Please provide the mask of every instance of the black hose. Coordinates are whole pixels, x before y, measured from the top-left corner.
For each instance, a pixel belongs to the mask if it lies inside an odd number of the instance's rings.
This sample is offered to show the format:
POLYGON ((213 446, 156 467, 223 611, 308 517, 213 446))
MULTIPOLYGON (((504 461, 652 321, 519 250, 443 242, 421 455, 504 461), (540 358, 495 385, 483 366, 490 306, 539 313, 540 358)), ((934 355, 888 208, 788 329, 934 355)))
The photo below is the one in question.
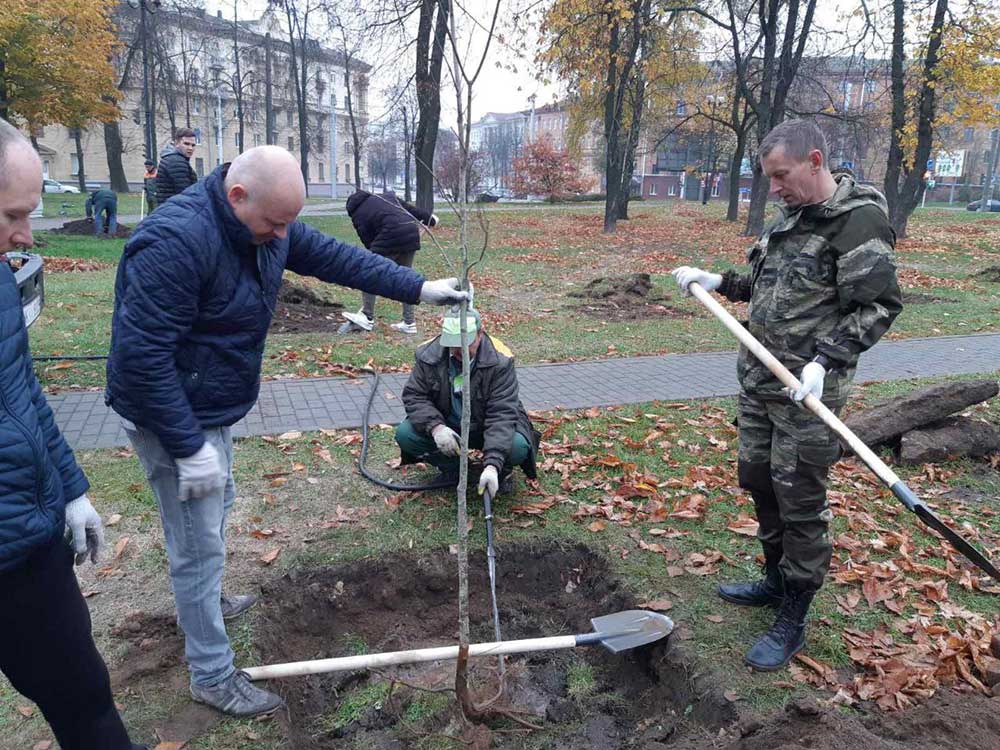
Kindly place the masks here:
POLYGON ((420 491, 436 489, 451 488, 455 486, 454 481, 442 477, 423 484, 416 484, 410 485, 388 482, 373 475, 365 468, 369 442, 369 421, 371 408, 380 382, 380 375, 377 370, 373 370, 373 383, 362 418, 362 443, 361 450, 358 460, 358 467, 361 474, 370 481, 382 487, 396 491, 420 491))
POLYGON ((56 361, 60 360, 77 361, 102 360, 106 360, 109 355, 87 355, 65 356, 54 356, 45 355, 41 356, 33 356, 32 361, 56 361))

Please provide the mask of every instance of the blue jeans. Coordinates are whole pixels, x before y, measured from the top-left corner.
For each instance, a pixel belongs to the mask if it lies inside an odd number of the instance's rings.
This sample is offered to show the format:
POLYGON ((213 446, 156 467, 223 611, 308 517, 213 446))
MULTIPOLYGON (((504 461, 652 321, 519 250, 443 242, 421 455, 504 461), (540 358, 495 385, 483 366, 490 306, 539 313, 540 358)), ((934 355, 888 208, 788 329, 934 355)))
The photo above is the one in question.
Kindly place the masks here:
POLYGON ((235 670, 233 664, 234 656, 224 624, 221 608, 222 581, 225 561, 225 522, 235 497, 235 486, 232 474, 233 446, 229 427, 210 428, 204 431, 205 439, 215 447, 226 463, 228 476, 224 488, 211 496, 183 502, 178 499, 178 475, 175 462, 152 431, 128 424, 125 430, 142 464, 158 503, 166 541, 170 576, 180 624, 186 636, 185 652, 193 684, 206 687, 215 685, 228 678, 235 670))
POLYGON ((94 212, 95 234, 99 236, 104 233, 105 213, 107 214, 108 230, 110 236, 114 236, 117 229, 117 207, 111 204, 104 203, 94 206, 94 212))

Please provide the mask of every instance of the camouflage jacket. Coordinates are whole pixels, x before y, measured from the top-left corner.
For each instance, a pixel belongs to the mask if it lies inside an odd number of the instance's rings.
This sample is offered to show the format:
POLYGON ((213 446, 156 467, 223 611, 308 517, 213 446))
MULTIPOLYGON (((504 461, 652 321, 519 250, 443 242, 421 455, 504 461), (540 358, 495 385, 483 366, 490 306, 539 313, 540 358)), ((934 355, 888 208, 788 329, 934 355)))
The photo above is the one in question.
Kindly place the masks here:
MULTIPOLYGON (((860 353, 868 349, 884 334, 903 307, 893 257, 895 235, 888 222, 885 198, 875 189, 857 185, 849 175, 837 175, 838 188, 825 203, 783 209, 748 252, 749 273, 725 272, 719 292, 733 301, 750 301, 748 328, 753 335, 797 376, 806 363, 816 358, 828 371, 824 387, 824 401, 838 401, 846 397, 860 353)), ((757 396, 777 396, 783 385, 744 347, 740 349, 737 375, 744 391, 757 396)))

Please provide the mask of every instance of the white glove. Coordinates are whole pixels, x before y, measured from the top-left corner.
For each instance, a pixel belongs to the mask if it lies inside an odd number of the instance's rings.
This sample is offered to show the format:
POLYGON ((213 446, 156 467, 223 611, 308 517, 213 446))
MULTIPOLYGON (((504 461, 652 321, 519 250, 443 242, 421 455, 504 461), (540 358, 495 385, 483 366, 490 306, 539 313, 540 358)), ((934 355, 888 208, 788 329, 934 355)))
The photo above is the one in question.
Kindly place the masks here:
POLYGON ((432 213, 428 222, 428 226, 432 228, 439 224, 439 220, 436 214, 432 213))
POLYGON ((722 282, 722 276, 719 274, 708 272, 695 267, 682 266, 671 272, 678 284, 686 295, 690 294, 688 287, 691 283, 696 282, 708 292, 718 289, 722 282))
POLYGON ((438 305, 448 305, 457 304, 469 298, 468 292, 461 290, 457 277, 431 281, 425 281, 421 288, 420 295, 420 302, 438 305))
POLYGON ((801 402, 810 393, 818 399, 822 399, 826 371, 824 367, 816 362, 809 362, 803 368, 799 378, 801 384, 795 391, 790 394, 791 399, 796 402, 801 402))
POLYGON ((487 465, 483 470, 481 474, 478 486, 478 490, 481 495, 488 489, 490 497, 494 497, 499 489, 498 473, 496 467, 492 465, 487 465))
POLYGON ((103 525, 100 517, 85 494, 65 505, 65 519, 72 536, 76 565, 81 565, 89 556, 92 563, 96 563, 100 551, 104 545, 103 525))
POLYGON ((211 443, 206 441, 196 453, 189 457, 176 459, 179 481, 178 485, 179 497, 181 502, 204 497, 223 488, 226 481, 226 473, 222 467, 219 453, 211 443))
POLYGON ((439 451, 445 456, 456 457, 460 455, 460 437, 456 432, 446 425, 440 424, 435 427, 432 431, 432 436, 436 444, 439 451))

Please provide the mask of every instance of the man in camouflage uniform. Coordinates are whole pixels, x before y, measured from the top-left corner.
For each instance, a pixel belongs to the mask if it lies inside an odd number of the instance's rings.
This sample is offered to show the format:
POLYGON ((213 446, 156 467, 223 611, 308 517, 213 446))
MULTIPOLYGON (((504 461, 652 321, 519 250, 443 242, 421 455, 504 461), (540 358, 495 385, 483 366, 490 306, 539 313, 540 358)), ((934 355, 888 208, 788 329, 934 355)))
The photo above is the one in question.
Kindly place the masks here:
POLYGON ((828 528, 832 515, 825 495, 828 470, 841 454, 836 435, 800 403, 811 392, 836 414, 846 402, 859 356, 882 336, 903 307, 893 259, 894 234, 889 224, 884 197, 874 188, 858 185, 850 174, 832 175, 826 164, 827 150, 823 134, 812 121, 796 120, 781 123, 768 134, 760 146, 761 166, 784 205, 778 215, 748 252, 749 273, 710 273, 687 266, 673 272, 683 290, 693 281, 734 301, 750 301, 748 330, 803 383, 792 394, 743 346, 739 353, 739 484, 753 495, 765 560, 765 577, 757 582, 722 585, 718 594, 727 601, 748 606, 777 606, 775 625, 745 655, 748 665, 768 672, 783 667, 805 644, 805 616, 828 571, 832 548, 828 528))

